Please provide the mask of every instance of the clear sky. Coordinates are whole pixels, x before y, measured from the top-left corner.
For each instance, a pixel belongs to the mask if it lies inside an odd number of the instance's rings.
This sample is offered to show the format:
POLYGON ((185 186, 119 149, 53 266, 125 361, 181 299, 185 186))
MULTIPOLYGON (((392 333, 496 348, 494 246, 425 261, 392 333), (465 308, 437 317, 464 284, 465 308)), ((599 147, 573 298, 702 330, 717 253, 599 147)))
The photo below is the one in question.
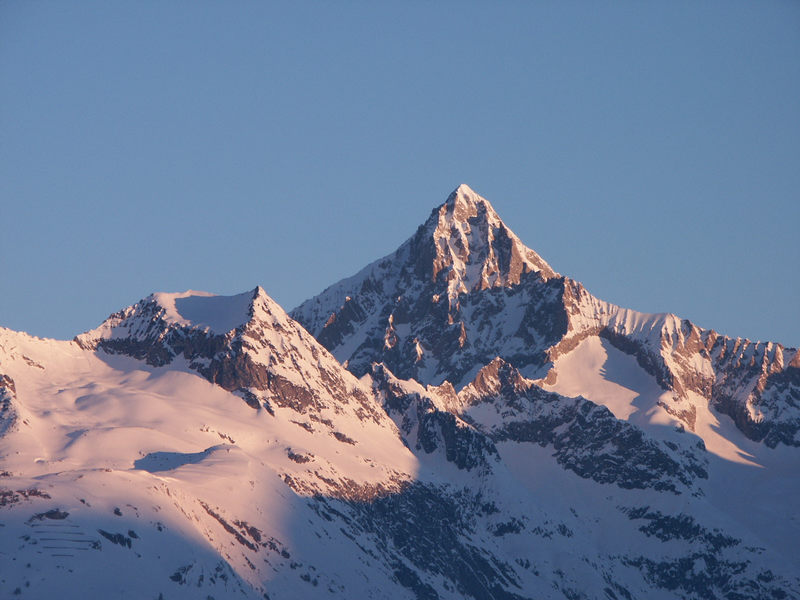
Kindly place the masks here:
POLYGON ((727 334, 800 346, 800 1, 543 2, 90 2, 0 1, 0 325, 48 337, 69 338, 154 291, 204 290, 230 295, 261 285, 287 309, 398 247, 462 181, 490 200, 510 228, 560 272, 580 280, 598 297, 645 312, 671 312, 727 334))

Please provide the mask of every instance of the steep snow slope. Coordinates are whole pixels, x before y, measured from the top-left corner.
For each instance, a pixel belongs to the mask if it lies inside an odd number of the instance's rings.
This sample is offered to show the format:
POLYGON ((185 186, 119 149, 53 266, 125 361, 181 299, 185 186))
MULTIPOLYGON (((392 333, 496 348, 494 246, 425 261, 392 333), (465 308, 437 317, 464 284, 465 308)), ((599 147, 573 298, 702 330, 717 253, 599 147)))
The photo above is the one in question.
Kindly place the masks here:
MULTIPOLYGON (((416 459, 403 445, 393 424, 372 401, 370 388, 357 381, 287 317, 260 289, 247 293, 247 321, 240 321, 238 333, 264 342, 250 351, 250 366, 270 361, 271 342, 281 349, 280 360, 292 360, 291 369, 277 362, 266 369, 276 381, 276 392, 235 385, 237 396, 193 372, 235 358, 217 353, 209 363, 170 355, 167 366, 152 366, 141 360, 87 347, 113 339, 112 349, 148 350, 150 356, 167 357, 172 347, 164 344, 171 336, 199 343, 198 324, 169 314, 177 295, 156 295, 113 317, 98 330, 80 337, 80 343, 38 339, 0 329, 0 367, 3 371, 6 432, 0 440, 0 529, 0 597, 34 597, 144 597, 195 598, 203 589, 203 597, 258 597, 283 589, 283 597, 303 597, 305 588, 352 590, 351 578, 363 565, 352 554, 352 542, 336 533, 314 543, 326 530, 322 523, 306 528, 307 519, 320 520, 303 499, 314 493, 333 498, 367 499, 402 488, 416 473, 416 459), (311 373, 315 394, 306 405, 298 402, 280 376, 298 382, 311 373), (255 408, 242 400, 241 392, 253 389, 263 404, 255 408), (329 564, 331 556, 339 556, 344 579, 329 564), (156 352, 153 331, 161 332, 162 351, 156 352)), ((355 589, 379 597, 393 597, 381 590, 392 586, 392 574, 377 567, 355 589)), ((202 324, 225 322, 229 314, 209 314, 202 324)), ((228 306, 228 300, 214 299, 215 307, 228 306)), ((229 300, 241 306, 241 296, 229 300)))
MULTIPOLYGON (((774 448, 779 443, 800 447, 800 352, 793 348, 786 348, 779 344, 754 342, 744 339, 721 336, 712 330, 704 330, 671 314, 649 315, 621 308, 594 298, 578 283, 568 279, 563 297, 569 321, 567 331, 562 340, 548 351, 551 360, 572 349, 584 339, 594 336, 602 337, 621 350, 635 357, 637 361, 664 389, 672 392, 672 400, 661 402, 661 406, 691 429, 695 428, 698 412, 706 414, 710 408, 732 418, 738 428, 749 438, 774 448)), ((551 381, 558 375, 554 370, 549 375, 551 381)))
MULTIPOLYGON (((673 394, 659 386, 656 380, 641 367, 633 356, 626 354, 615 347, 606 339, 592 336, 583 340, 571 351, 557 358, 554 362, 551 379, 552 384, 543 384, 544 388, 566 396, 582 396, 608 408, 619 418, 635 424, 644 429, 656 431, 660 428, 679 425, 679 421, 664 408, 672 402, 673 394)), ((703 439, 708 450, 728 460, 753 464, 749 455, 732 441, 744 442, 743 437, 728 421, 713 414, 700 398, 694 398, 694 405, 698 411, 694 430, 703 439), (718 430, 728 424, 724 434, 718 430)))

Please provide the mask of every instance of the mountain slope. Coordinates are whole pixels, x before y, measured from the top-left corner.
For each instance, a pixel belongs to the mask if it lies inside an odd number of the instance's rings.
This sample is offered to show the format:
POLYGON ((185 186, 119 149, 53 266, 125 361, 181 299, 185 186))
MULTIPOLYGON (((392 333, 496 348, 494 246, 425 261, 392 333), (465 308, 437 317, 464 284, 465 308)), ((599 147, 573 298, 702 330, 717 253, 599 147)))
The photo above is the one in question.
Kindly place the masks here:
MULTIPOLYGON (((662 492, 690 482, 716 515, 731 519, 760 537, 763 545, 796 555, 797 509, 789 500, 800 440, 800 354, 796 349, 723 336, 669 314, 645 314, 616 306, 593 297, 579 282, 559 275, 509 232, 517 256, 533 257, 516 270, 501 269, 495 278, 474 275, 493 272, 496 236, 488 231, 509 231, 487 201, 461 185, 397 251, 300 305, 290 313, 356 375, 367 371, 371 363, 380 362, 399 376, 425 384, 429 395, 442 397, 440 407, 490 437, 504 465, 527 464, 535 451, 530 444, 541 445, 560 467, 594 481, 645 485, 634 473, 650 474, 662 492), (511 378, 489 385, 481 383, 489 372, 511 378), (549 409, 547 391, 560 394, 549 409), (768 515, 747 506, 770 507, 768 515), (451 260, 453 247, 459 249, 458 261, 451 260), (519 443, 526 443, 523 454, 516 454, 519 443), (563 397, 582 396, 570 404, 563 397)), ((653 572, 670 567, 644 558, 636 564, 653 572)), ((664 511, 661 516, 677 525, 683 513, 664 511)), ((687 515, 706 514, 707 507, 693 507, 687 515)))
POLYGON ((524 588, 523 597, 607 598, 624 597, 691 598, 726 597, 765 597, 797 594, 797 569, 793 558, 798 530, 791 522, 796 514, 784 477, 798 467, 797 456, 783 454, 766 467, 757 487, 748 466, 725 464, 706 452, 703 443, 692 434, 674 428, 656 440, 636 426, 617 419, 608 410, 582 398, 569 398, 544 392, 500 358, 481 370, 477 378, 458 393, 448 384, 425 387, 395 378, 383 364, 375 367, 372 380, 409 446, 425 464, 425 454, 441 454, 476 481, 484 478, 491 484, 481 487, 482 498, 493 502, 477 516, 492 535, 506 540, 517 553, 512 564, 533 570, 537 578, 552 570, 551 585, 556 594, 548 596, 535 584, 524 588), (746 513, 746 499, 786 517, 786 521, 754 518, 746 513))
POLYGON ((198 292, 152 294, 70 342, 44 340, 0 328, 0 597, 63 598, 423 598, 427 599, 800 598, 796 472, 800 464, 795 443, 796 358, 786 348, 731 341, 667 315, 643 315, 600 302, 522 245, 487 202, 462 185, 398 251, 296 310, 318 341, 259 288, 230 298, 198 292), (717 409, 741 410, 758 428, 739 428, 717 409))
MULTIPOLYGON (((309 585, 298 577, 313 574, 315 562, 325 563, 327 555, 352 554, 351 542, 337 533, 327 547, 309 543, 314 530, 296 524, 317 518, 304 499, 316 494, 359 501, 402 489, 414 476, 416 461, 400 441, 393 423, 373 400, 370 388, 353 377, 259 289, 230 300, 244 309, 225 334, 171 313, 182 296, 200 304, 223 299, 195 294, 153 296, 111 317, 103 326, 70 342, 43 340, 0 329, 0 365, 2 369, 5 433, 0 439, 1 477, 0 525, 4 532, 0 553, 0 595, 11 597, 17 588, 31 597, 83 597, 91 590, 103 597, 120 597, 124 592, 136 597, 195 597, 200 588, 213 597, 260 597, 284 586, 294 597, 309 585), (140 569, 154 575, 145 582, 135 575, 140 569), (31 564, 28 571, 11 568, 31 564)), ((392 572, 378 569, 359 591, 392 587, 392 572)), ((328 568, 312 578, 343 590, 353 587, 328 568)))
POLYGON ((673 432, 674 440, 659 441, 589 401, 543 392, 509 365, 496 360, 458 394, 450 384, 432 388, 398 378, 380 364, 369 375, 357 381, 259 289, 229 299, 195 293, 154 295, 111 317, 102 326, 67 343, 0 330, 0 358, 5 430, 0 442, 3 470, 0 479, 0 590, 5 595, 76 598, 92 593, 103 597, 228 598, 538 598, 675 596, 699 598, 727 590, 752 599, 799 589, 791 566, 781 558, 785 544, 759 535, 713 506, 704 496, 714 489, 701 448, 685 433, 673 432), (664 568, 673 573, 669 581, 658 579, 664 568), (587 441, 597 444, 588 454, 582 449, 587 441))
POLYGON ((656 402, 659 410, 693 430, 699 414, 711 408, 731 417, 745 436, 774 448, 778 443, 800 446, 800 354, 797 349, 725 337, 668 314, 643 314, 596 299, 578 282, 556 273, 505 226, 487 200, 462 184, 398 250, 300 305, 290 313, 357 376, 369 371, 372 362, 385 362, 396 375, 435 385, 447 380, 460 389, 496 357, 502 357, 528 377, 553 386, 560 376, 554 363, 588 338, 600 338, 637 360, 667 394, 656 402))

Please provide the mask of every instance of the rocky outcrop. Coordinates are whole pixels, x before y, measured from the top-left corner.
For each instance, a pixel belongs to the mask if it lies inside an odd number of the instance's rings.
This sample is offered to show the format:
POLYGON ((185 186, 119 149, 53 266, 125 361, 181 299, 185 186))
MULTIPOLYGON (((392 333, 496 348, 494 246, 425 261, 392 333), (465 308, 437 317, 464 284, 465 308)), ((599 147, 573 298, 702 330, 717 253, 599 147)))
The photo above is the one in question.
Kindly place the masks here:
POLYGON ((634 425, 616 418, 608 409, 581 398, 570 398, 544 391, 507 361, 497 357, 479 372, 473 382, 457 393, 449 384, 427 388, 395 378, 385 365, 375 365, 373 372, 374 388, 381 398, 388 413, 396 422, 409 448, 430 453, 440 449, 448 460, 463 469, 489 468, 500 459, 495 444, 502 442, 531 443, 551 450, 554 457, 561 466, 583 478, 615 485, 625 489, 652 489, 679 494, 686 492, 698 493, 698 482, 708 478, 704 444, 676 432, 677 443, 654 440, 634 425))
POLYGON ((379 556, 386 564, 398 584, 412 592, 416 598, 433 600, 440 597, 429 581, 445 580, 459 597, 480 600, 524 600, 532 597, 521 584, 518 565, 507 560, 492 547, 475 539, 480 534, 475 528, 475 519, 484 517, 497 508, 479 495, 455 492, 451 489, 416 483, 399 493, 385 496, 368 503, 351 502, 342 507, 322 498, 316 498, 316 509, 332 518, 346 513, 353 516, 346 519, 346 533, 356 539, 369 538, 380 552, 379 556))
POLYGON ((16 396, 16 387, 12 378, 4 374, 0 374, 0 437, 8 431, 16 424, 17 416, 13 403, 16 396))
POLYGON ((376 364, 373 369, 373 388, 381 399, 388 414, 395 420, 407 446, 417 453, 431 454, 435 452, 441 452, 446 460, 460 469, 468 471, 478 468, 487 470, 499 460, 497 449, 491 439, 464 421, 456 414, 436 405, 432 397, 421 390, 417 391, 409 388, 408 384, 395 378, 385 366, 376 364))
POLYGON ((800 446, 800 352, 785 348, 778 344, 754 344, 746 340, 718 337, 709 351, 715 367, 715 376, 711 389, 710 398, 713 405, 717 410, 731 417, 739 428, 751 439, 760 441, 773 448, 781 443, 791 446, 800 446))

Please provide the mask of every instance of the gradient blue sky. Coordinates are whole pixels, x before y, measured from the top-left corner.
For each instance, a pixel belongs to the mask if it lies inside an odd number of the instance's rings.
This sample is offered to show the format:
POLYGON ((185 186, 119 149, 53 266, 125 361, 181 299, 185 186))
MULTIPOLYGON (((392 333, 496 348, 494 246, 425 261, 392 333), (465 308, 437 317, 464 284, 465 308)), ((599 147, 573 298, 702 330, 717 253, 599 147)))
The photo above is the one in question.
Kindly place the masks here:
POLYGON ((671 312, 727 334, 800 345, 800 197, 800 3, 794 1, 656 2, 286 2, 0 2, 0 325, 42 336, 70 338, 151 292, 201 289, 228 295, 261 285, 287 309, 398 246, 461 181, 490 200, 507 224, 558 271, 581 281, 598 297, 645 312, 671 312))

